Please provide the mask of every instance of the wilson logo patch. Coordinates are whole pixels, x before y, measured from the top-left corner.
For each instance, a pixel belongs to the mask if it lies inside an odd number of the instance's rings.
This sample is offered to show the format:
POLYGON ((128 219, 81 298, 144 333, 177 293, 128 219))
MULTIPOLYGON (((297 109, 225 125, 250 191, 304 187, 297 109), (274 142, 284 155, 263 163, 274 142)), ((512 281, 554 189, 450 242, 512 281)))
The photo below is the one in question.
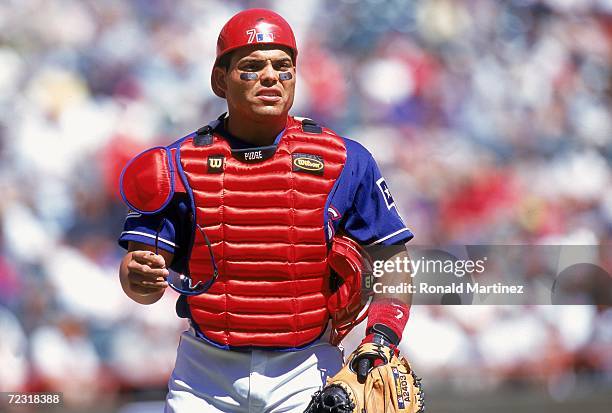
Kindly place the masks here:
POLYGON ((214 155, 208 157, 207 162, 208 169, 207 172, 210 173, 221 173, 223 172, 224 160, 225 157, 222 155, 214 155))
POLYGON ((292 156, 293 166, 292 170, 295 172, 302 172, 314 174, 319 175, 323 175, 324 169, 324 162, 322 157, 317 155, 298 153, 293 153, 292 156))

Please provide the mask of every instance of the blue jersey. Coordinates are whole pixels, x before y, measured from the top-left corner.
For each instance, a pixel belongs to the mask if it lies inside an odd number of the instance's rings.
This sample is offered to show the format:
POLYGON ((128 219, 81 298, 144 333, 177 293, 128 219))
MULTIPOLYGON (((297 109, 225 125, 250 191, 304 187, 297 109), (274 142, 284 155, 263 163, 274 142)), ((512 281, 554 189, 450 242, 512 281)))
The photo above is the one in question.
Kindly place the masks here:
MULTIPOLYGON (((363 245, 386 245, 403 244, 414 236, 403 222, 397 211, 395 203, 387 184, 371 154, 358 142, 344 138, 347 154, 346 162, 342 172, 329 196, 324 219, 328 241, 336 232, 342 232, 363 245)), ((189 248, 192 227, 189 220, 190 212, 190 201, 180 193, 160 214, 144 215, 132 212, 127 213, 123 231, 119 239, 119 244, 126 249, 129 241, 134 241, 154 245, 157 237, 159 247, 181 258, 189 248)), ((220 127, 215 131, 225 137, 234 149, 254 148, 244 142, 232 137, 220 127)), ((276 139, 275 145, 282 136, 282 131, 276 139)))

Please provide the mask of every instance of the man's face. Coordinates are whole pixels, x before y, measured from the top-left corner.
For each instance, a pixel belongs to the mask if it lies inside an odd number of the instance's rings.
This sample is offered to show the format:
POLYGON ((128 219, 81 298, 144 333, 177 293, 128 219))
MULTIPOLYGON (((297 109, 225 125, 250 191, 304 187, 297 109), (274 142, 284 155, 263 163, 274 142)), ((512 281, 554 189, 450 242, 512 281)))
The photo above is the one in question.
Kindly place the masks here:
POLYGON ((242 48, 232 53, 231 59, 227 70, 219 67, 215 68, 215 78, 220 88, 225 92, 229 110, 232 114, 236 113, 260 122, 269 116, 286 116, 293 103, 295 87, 295 68, 291 56, 287 50, 275 48, 242 48), (241 74, 256 74, 257 78, 253 80, 247 80, 241 79, 241 74), (281 80, 278 75, 283 72, 291 73, 291 79, 281 80))

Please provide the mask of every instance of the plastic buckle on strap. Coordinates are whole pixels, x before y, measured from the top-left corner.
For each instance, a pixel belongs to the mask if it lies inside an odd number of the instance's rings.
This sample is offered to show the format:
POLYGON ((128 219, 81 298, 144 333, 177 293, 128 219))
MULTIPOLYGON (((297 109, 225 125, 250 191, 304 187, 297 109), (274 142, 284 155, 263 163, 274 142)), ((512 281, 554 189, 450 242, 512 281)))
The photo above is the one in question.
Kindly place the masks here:
POLYGON ((215 120, 208 124, 200 128, 196 131, 196 135, 193 140, 193 145, 197 147, 206 146, 212 145, 213 141, 213 133, 216 128, 223 122, 227 115, 227 112, 225 112, 215 120))
POLYGON ((194 146, 198 147, 211 145, 213 142, 213 138, 212 134, 213 128, 209 125, 207 125, 202 127, 196 131, 196 135, 193 140, 194 146))
POLYGON ((307 133, 317 134, 321 134, 322 132, 322 128, 316 123, 310 119, 303 119, 302 122, 302 130, 307 133))

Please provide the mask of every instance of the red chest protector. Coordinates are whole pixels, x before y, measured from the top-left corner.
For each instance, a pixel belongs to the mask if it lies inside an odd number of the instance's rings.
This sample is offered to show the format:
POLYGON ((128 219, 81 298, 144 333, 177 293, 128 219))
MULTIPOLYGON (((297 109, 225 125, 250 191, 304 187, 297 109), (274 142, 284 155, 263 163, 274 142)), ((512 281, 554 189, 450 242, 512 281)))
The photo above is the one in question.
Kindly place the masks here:
MULTIPOLYGON (((327 255, 328 250, 324 228, 325 204, 346 160, 346 149, 342 139, 326 129, 318 133, 304 132, 301 122, 289 118, 287 128, 272 156, 264 160, 256 159, 267 156, 257 151, 248 151, 235 156, 226 140, 214 135, 211 145, 195 146, 193 138, 185 140, 180 147, 179 162, 196 207, 195 222, 203 228, 212 244, 220 275, 218 279, 206 293, 188 298, 192 318, 206 337, 219 344, 234 346, 301 347, 321 335, 328 320, 327 300, 329 296, 327 255)), ((208 249, 201 234, 197 230, 190 259, 191 274, 195 281, 210 279, 212 271, 208 249)))
MULTIPOLYGON (((175 151, 158 151, 156 163, 162 164, 167 161, 170 166, 165 173, 172 184, 156 188, 156 199, 148 210, 159 210, 177 186, 183 186, 191 198, 195 213, 195 224, 204 230, 211 243, 220 276, 206 293, 187 298, 192 318, 203 336, 222 346, 247 346, 292 348, 304 346, 319 337, 325 329, 328 319, 329 280, 328 249, 324 227, 324 213, 329 195, 346 162, 346 149, 343 139, 327 129, 303 123, 289 116, 287 127, 275 149, 263 150, 233 151, 226 140, 214 134, 203 143, 196 135, 184 139, 175 151)), ((200 232, 195 230, 189 263, 192 278, 196 281, 211 279, 212 268, 209 250, 200 232)))

